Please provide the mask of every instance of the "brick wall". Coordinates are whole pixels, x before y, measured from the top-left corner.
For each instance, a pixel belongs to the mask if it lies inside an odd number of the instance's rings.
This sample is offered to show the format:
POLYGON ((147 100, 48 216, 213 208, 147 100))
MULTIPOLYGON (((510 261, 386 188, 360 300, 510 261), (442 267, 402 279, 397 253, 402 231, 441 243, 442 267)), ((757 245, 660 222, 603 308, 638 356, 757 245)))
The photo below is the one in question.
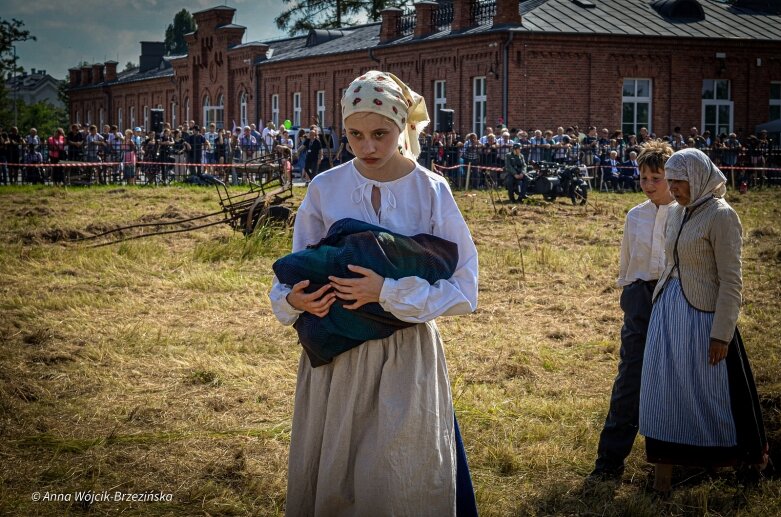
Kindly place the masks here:
POLYGON ((508 37, 506 32, 462 36, 457 38, 420 41, 374 48, 372 56, 366 51, 281 62, 253 63, 266 54, 268 46, 243 46, 230 50, 243 29, 222 30, 199 24, 199 32, 189 38, 189 56, 172 61, 175 77, 120 85, 71 91, 71 114, 80 109, 82 123, 87 109, 92 109, 94 119, 99 107, 111 105, 108 122, 115 123, 117 107, 123 107, 125 125, 129 125, 128 108, 135 104, 137 125, 143 123, 143 103, 153 107, 162 103, 169 121, 171 101, 176 101, 176 120, 181 124, 185 118, 185 98, 190 100, 190 118, 202 124, 202 102, 208 93, 213 103, 223 94, 226 127, 240 120, 239 98, 243 91, 248 94, 248 120, 253 123, 271 120, 271 95, 279 95, 279 122, 293 118, 293 92, 301 92, 301 123, 306 126, 313 122, 316 112, 316 90, 326 90, 326 125, 341 130, 339 95, 354 77, 371 68, 392 71, 425 97, 430 111, 433 107, 433 81, 446 80, 448 107, 454 109, 454 127, 464 135, 472 129, 473 77, 485 75, 487 87, 487 126, 494 126, 503 114, 502 96, 503 74, 508 73, 508 112, 505 124, 511 127, 553 129, 560 125, 596 126, 617 129, 621 124, 623 78, 652 79, 652 130, 658 134, 669 134, 674 126, 702 126, 702 79, 730 79, 734 104, 733 127, 746 134, 768 119, 769 81, 781 81, 781 43, 575 36, 516 33, 508 49, 508 71, 503 70, 503 49, 508 37), (715 57, 717 52, 727 53, 724 63, 715 57))

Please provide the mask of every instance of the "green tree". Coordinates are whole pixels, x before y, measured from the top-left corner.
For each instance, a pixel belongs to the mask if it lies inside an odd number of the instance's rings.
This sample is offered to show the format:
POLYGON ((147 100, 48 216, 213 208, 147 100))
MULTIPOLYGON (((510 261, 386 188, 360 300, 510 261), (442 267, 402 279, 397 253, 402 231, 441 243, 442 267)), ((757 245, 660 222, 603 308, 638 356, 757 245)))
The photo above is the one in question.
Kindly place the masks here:
POLYGON ((17 73, 24 70, 16 64, 13 49, 15 43, 30 40, 36 41, 36 37, 31 35, 29 31, 23 29, 24 24, 21 20, 11 19, 10 21, 0 18, 0 76, 6 76, 8 72, 17 73))
POLYGON ((30 128, 35 127, 41 140, 45 140, 56 128, 61 127, 67 130, 68 120, 67 109, 56 107, 49 103, 44 101, 32 104, 28 104, 21 100, 17 100, 18 120, 18 127, 21 133, 25 135, 30 128))
POLYGON ((280 30, 285 30, 291 35, 301 34, 315 28, 331 29, 354 25, 357 18, 365 17, 372 21, 377 21, 383 9, 393 7, 403 7, 410 4, 410 0, 282 0, 288 6, 280 15, 275 18, 275 23, 280 30))
POLYGON ((137 67, 137 65, 131 61, 128 61, 125 66, 124 71, 129 71, 137 67))
POLYGON ((183 9, 174 16, 173 24, 169 24, 166 30, 164 43, 167 55, 178 55, 187 53, 187 45, 184 38, 185 34, 193 32, 197 29, 193 16, 185 9, 183 9))

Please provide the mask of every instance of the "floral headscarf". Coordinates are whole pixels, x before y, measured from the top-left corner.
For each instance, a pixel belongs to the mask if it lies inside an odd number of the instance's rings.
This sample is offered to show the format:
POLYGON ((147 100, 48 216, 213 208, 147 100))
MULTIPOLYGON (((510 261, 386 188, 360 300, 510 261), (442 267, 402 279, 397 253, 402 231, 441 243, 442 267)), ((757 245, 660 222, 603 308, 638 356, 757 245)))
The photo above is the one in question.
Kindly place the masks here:
POLYGON ((415 161, 420 152, 418 137, 420 132, 427 126, 430 120, 426 108, 425 100, 394 75, 388 72, 368 71, 353 81, 345 91, 341 101, 342 109, 342 120, 355 113, 364 112, 373 112, 384 116, 394 122, 400 130, 399 146, 403 155, 411 160, 415 161))

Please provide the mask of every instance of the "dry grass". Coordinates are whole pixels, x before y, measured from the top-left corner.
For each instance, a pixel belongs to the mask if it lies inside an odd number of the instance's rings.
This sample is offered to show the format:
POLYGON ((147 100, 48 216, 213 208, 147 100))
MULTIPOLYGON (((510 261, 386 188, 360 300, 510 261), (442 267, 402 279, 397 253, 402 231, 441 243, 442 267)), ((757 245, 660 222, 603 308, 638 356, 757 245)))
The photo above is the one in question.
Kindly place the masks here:
MULTIPOLYGON (((206 213, 216 209, 216 192, 195 188, 100 188, 67 190, 30 187, 0 190, 0 465, 0 512, 12 515, 114 514, 137 515, 279 515, 285 499, 286 465, 298 349, 293 331, 276 324, 267 301, 271 262, 290 248, 290 231, 269 228, 247 240, 223 226, 96 249, 62 244, 65 239, 88 235, 123 223, 206 213), (171 502, 32 502, 33 492, 72 493, 85 490, 172 493, 171 502)), ((650 471, 638 439, 623 484, 583 492, 583 480, 592 466, 618 357, 621 316, 614 279, 625 210, 641 200, 640 195, 596 195, 588 208, 540 202, 514 210, 500 202, 495 212, 487 193, 456 194, 479 247, 481 264, 480 308, 475 315, 439 319, 446 344, 454 396, 483 515, 781 515, 781 481, 771 478, 751 487, 729 473, 707 478, 695 471, 677 471, 678 487, 669 501, 656 501, 644 491, 650 471)), ((778 190, 730 197, 745 227, 745 305, 740 322, 753 362, 774 451, 781 449, 781 235, 778 190)))

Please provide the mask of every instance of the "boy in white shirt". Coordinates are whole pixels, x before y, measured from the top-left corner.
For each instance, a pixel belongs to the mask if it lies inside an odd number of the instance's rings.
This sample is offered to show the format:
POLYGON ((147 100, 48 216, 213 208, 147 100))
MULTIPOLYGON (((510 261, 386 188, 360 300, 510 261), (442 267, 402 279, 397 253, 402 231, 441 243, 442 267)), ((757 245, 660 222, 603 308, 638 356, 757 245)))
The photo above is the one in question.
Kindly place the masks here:
POLYGON ((627 213, 620 253, 620 270, 617 282, 623 289, 619 303, 625 316, 621 332, 620 360, 612 391, 609 411, 600 438, 595 468, 588 478, 593 481, 608 480, 620 480, 624 470, 624 461, 631 451, 638 429, 641 376, 646 337, 652 309, 652 296, 656 283, 664 269, 665 262, 664 243, 665 225, 670 208, 676 204, 670 192, 665 176, 665 163, 673 152, 669 144, 657 140, 646 143, 636 160, 640 171, 640 186, 649 199, 634 207, 627 213))

